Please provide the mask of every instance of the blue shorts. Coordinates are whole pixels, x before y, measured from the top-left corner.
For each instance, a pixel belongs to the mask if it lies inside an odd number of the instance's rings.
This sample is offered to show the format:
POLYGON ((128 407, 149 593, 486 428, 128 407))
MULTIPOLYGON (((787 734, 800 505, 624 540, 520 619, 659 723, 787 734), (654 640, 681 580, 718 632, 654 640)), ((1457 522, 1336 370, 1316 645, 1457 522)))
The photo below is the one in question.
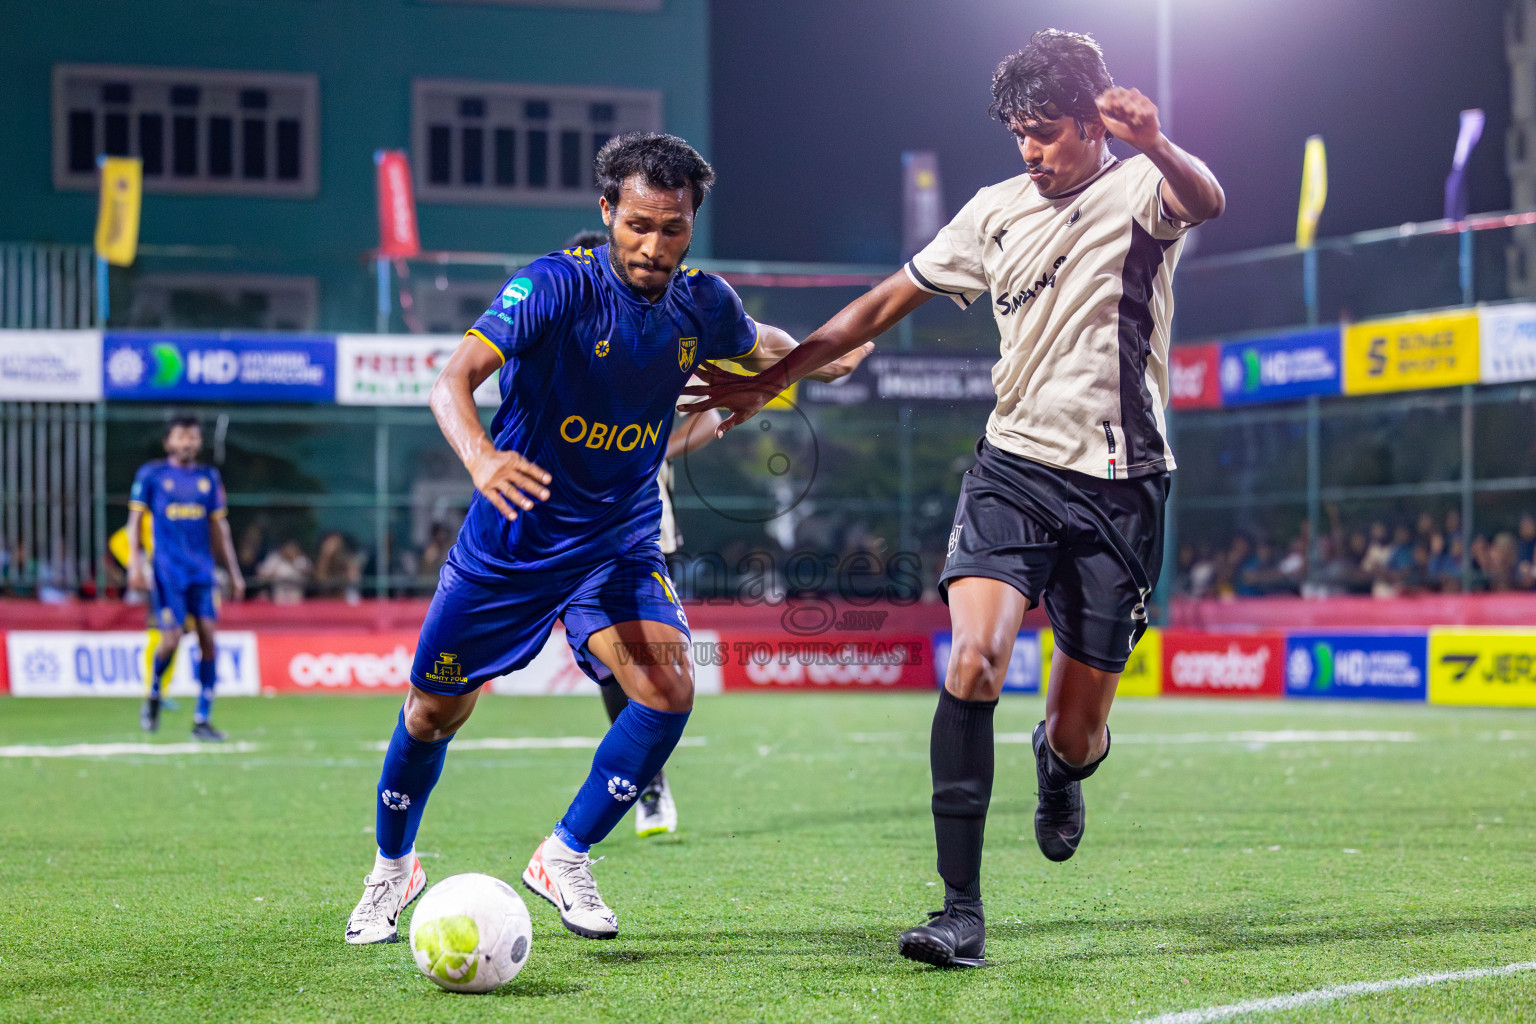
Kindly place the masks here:
POLYGON ((156 574, 151 588, 149 609, 152 629, 184 628, 188 614, 211 623, 217 621, 218 613, 214 598, 215 584, 205 582, 197 583, 184 583, 174 579, 163 580, 156 574))
POLYGON ((689 635, 688 624, 660 550, 651 547, 638 549, 596 566, 484 576, 467 572, 450 558, 444 565, 420 634, 411 675, 412 686, 449 697, 469 693, 493 678, 521 669, 531 662, 546 643, 556 620, 562 620, 577 666, 598 683, 610 682, 612 674, 585 649, 590 635, 617 623, 644 620, 666 623, 689 635))

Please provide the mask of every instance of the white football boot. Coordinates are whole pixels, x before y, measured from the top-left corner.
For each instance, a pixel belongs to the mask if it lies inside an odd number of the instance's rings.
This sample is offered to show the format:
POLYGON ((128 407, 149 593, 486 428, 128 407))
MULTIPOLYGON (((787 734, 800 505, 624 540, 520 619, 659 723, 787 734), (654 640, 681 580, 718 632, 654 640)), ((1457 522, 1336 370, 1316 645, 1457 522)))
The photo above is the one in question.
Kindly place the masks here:
POLYGON ((365 891, 349 919, 345 935, 347 944, 391 943, 398 941, 397 923, 401 912, 422 893, 427 883, 427 877, 418 858, 412 854, 410 872, 403 877, 387 877, 376 870, 364 878, 365 891))
POLYGON ((552 835, 544 840, 536 850, 522 876, 523 883, 530 891, 550 902, 559 912, 562 924, 573 933, 590 939, 614 939, 617 933, 617 917, 601 898, 591 872, 591 865, 596 862, 586 853, 579 853, 570 849, 559 839, 552 835))
POLYGON ((643 838, 675 832, 677 827, 677 810, 664 773, 660 772, 640 794, 636 802, 635 815, 635 827, 637 835, 643 838))

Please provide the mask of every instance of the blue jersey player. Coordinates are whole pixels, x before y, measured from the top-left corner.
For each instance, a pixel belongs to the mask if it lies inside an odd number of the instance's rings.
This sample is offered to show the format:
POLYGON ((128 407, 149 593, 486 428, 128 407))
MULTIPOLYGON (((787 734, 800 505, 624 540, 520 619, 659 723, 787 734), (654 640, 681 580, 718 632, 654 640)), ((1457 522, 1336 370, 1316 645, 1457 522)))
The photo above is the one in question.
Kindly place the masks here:
POLYGON ((214 631, 218 613, 215 598, 214 556, 216 551, 230 576, 234 599, 242 598, 245 585, 238 564, 228 521, 224 488, 218 470, 196 462, 203 443, 199 419, 185 416, 172 419, 161 438, 168 458, 144 464, 136 474, 129 502, 129 585, 135 589, 150 591, 151 626, 159 632, 160 641, 153 653, 148 693, 141 715, 141 728, 150 732, 158 730, 162 679, 173 658, 189 617, 196 623, 201 658, 197 669, 201 690, 194 717, 193 736, 202 741, 223 741, 226 735, 212 726, 210 717, 215 681, 216 652, 214 631), (152 573, 141 542, 143 515, 151 515, 154 546, 152 573))
MULTIPOLYGON (((353 944, 395 941, 399 913, 426 885, 413 840, 454 732, 468 719, 483 683, 529 664, 560 619, 578 665, 600 683, 620 686, 630 699, 601 742, 578 794, 522 873, 525 886, 555 905, 566 928, 587 938, 616 936, 618 920, 597 892, 588 851, 612 830, 678 744, 693 700, 688 624, 657 542, 661 511, 656 477, 668 445, 674 408, 690 375, 703 361, 730 358, 765 369, 794 348, 793 339, 747 317, 736 294, 720 278, 683 267, 697 211, 715 177, 707 162, 680 138, 639 132, 610 140, 598 155, 596 168, 609 244, 544 256, 510 279, 455 352, 432 391, 431 407, 448 441, 471 474, 476 492, 421 629, 407 697, 387 749, 375 801, 377 858, 345 932, 353 944), (473 400, 474 389, 498 370, 502 402, 487 437, 473 400)), ((828 380, 847 373, 868 347, 824 368, 828 380)))

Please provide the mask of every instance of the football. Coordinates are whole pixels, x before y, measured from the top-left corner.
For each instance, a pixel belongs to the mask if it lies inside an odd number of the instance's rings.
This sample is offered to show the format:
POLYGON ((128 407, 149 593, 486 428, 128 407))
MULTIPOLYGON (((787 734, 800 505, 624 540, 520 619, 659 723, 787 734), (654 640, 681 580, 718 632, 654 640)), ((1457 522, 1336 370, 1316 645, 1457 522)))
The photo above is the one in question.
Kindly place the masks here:
POLYGON ((512 980, 526 963, 531 947, 531 920, 522 899, 505 881, 485 874, 467 873, 450 877, 433 886, 422 898, 411 920, 410 943, 417 966, 432 981, 449 992, 486 993, 512 980))

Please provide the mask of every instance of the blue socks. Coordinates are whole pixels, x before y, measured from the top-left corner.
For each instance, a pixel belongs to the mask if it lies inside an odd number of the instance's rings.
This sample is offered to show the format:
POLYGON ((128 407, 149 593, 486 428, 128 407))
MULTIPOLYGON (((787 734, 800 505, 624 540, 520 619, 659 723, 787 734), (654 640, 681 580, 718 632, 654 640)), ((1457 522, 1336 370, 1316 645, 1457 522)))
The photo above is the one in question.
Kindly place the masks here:
POLYGON ((378 787, 378 802, 376 806, 376 839, 381 855, 392 860, 401 857, 412 849, 426 802, 441 773, 450 737, 430 742, 416 739, 406 730, 403 707, 385 755, 378 787))
POLYGON ((175 654, 174 650, 168 655, 162 655, 157 652, 152 655, 150 689, 151 695, 157 698, 161 695, 163 678, 173 659, 175 654))
POLYGON ((210 715, 216 680, 216 658, 212 652, 204 652, 198 666, 198 673, 200 685, 200 691, 194 715, 194 723, 208 723, 210 715))
POLYGON ((659 711, 631 701, 615 720, 595 753, 591 771, 570 807, 555 828, 555 835, 571 849, 583 853, 607 836, 633 804, 640 791, 663 766, 682 736, 689 714, 659 711))

